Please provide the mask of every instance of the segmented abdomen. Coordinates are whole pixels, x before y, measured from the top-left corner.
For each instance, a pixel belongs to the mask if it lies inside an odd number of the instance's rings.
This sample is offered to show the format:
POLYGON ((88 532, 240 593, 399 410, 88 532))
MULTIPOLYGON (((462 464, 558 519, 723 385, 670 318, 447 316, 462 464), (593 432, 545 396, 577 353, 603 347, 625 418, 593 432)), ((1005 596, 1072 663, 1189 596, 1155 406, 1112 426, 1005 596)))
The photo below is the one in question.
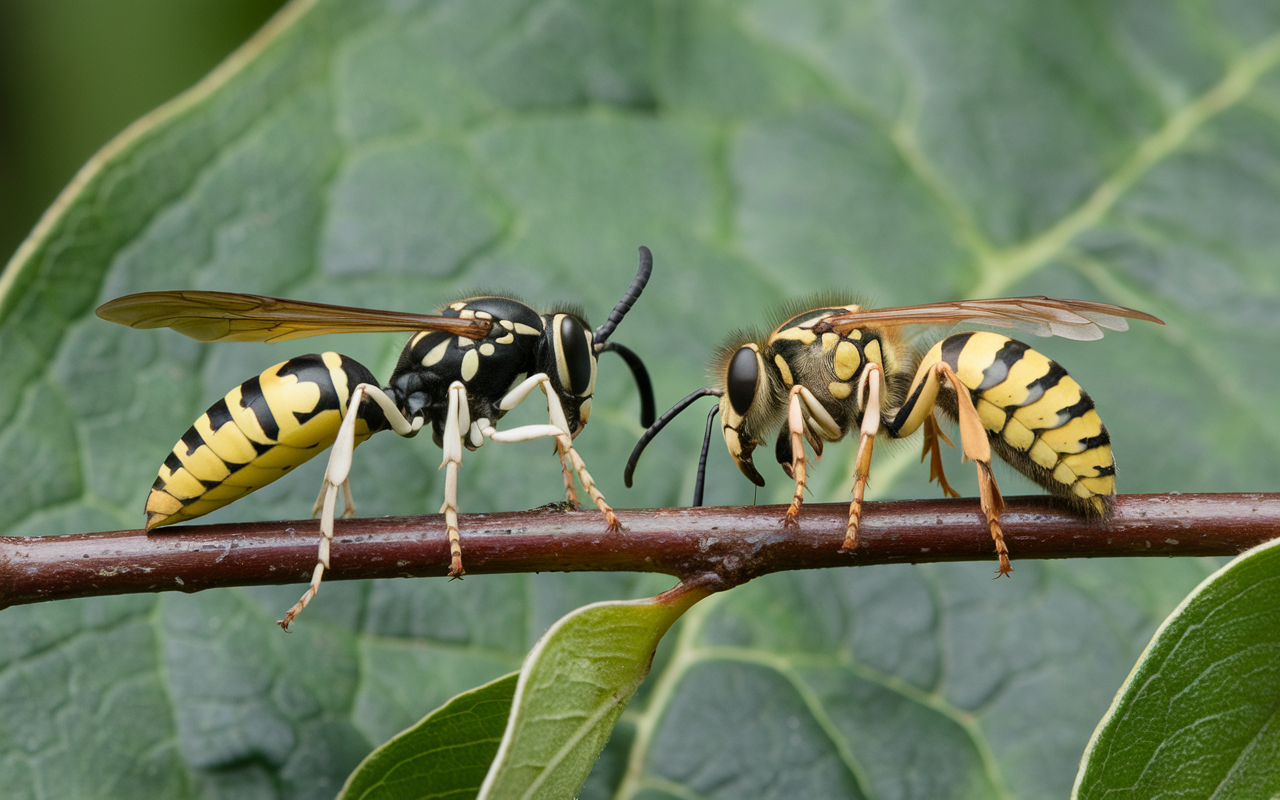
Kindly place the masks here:
MULTIPOLYGON (((377 384, 371 372, 358 362, 334 352, 300 356, 276 365, 236 387, 211 406, 181 438, 163 464, 146 502, 147 529, 192 519, 214 511, 270 483, 328 448, 335 440, 352 391, 360 383, 377 384)), ((387 425, 377 404, 368 403, 356 425, 356 445, 387 425)))
MULTIPOLYGON (((1006 461, 1055 495, 1067 499, 1086 513, 1106 516, 1115 497, 1115 465, 1108 434, 1090 398, 1060 365, 1020 341, 990 332, 952 334, 933 348, 925 357, 922 368, 944 360, 969 390, 983 425, 989 433, 993 449, 1006 461)), ((947 408, 942 394, 939 401, 954 419, 954 408, 947 408)))

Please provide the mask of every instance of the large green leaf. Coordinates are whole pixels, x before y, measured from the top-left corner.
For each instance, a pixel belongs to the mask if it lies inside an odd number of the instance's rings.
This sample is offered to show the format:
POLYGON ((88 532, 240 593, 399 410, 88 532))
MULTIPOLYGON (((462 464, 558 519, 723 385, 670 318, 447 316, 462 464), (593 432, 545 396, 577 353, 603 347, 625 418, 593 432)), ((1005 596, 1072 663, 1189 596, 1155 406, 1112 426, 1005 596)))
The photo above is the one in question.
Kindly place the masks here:
POLYGON ((1092 739, 1080 769, 1073 797, 1144 798, 1204 797, 1273 798, 1280 795, 1280 615, 1280 540, 1250 550, 1204 581, 1164 623, 1130 675, 1092 739))
MULTIPOLYGON (((809 2, 317 2, 298 4, 202 85, 125 134, 92 162, 0 277, 0 524, 7 535, 35 535, 134 527, 159 462, 191 420, 231 386, 292 354, 333 347, 388 375, 401 346, 396 337, 356 336, 291 345, 198 345, 167 331, 133 332, 93 318, 95 303, 131 291, 194 286, 422 312, 473 287, 499 287, 541 305, 576 301, 600 321, 631 278, 637 244, 654 249, 656 277, 616 336, 648 359, 662 405, 705 383, 705 363, 728 330, 765 323, 777 299, 844 286, 893 305, 979 294, 1051 294, 1126 303, 1166 319, 1095 343, 1039 342, 1092 393, 1117 445, 1122 491, 1268 490, 1280 481, 1280 373, 1269 367, 1280 344, 1280 130, 1275 117, 1280 14, 1259 3, 1011 2, 889 4, 809 2)), ((773 576, 700 604, 659 659, 582 792, 584 797, 738 796, 1063 797, 1091 731, 1156 625, 1213 566, 1198 561, 1039 563, 1016 560, 1012 580, 988 581, 994 564, 880 568, 773 576)), ((511 671, 551 622, 587 602, 654 595, 672 583, 660 577, 542 575, 328 585, 286 638, 271 624, 297 597, 300 586, 91 600, 5 610, 0 616, 0 784, 14 797, 331 797, 363 755, 457 693, 511 671)), ((607 497, 620 508, 688 503, 702 421, 688 414, 654 442, 629 493, 620 468, 639 431, 634 392, 622 364, 607 359, 582 452, 607 497)), ((363 514, 434 513, 441 501, 435 448, 385 434, 359 449, 353 481, 363 514)), ((467 456, 460 491, 463 511, 521 509, 559 498, 559 469, 545 446, 492 445, 467 456)), ((320 480, 320 463, 209 518, 218 521, 305 516, 320 480)), ((878 450, 872 488, 878 497, 934 496, 910 448, 878 450)), ((778 469, 757 497, 720 448, 713 452, 707 502, 780 501, 791 491, 778 469)), ((852 447, 832 446, 812 485, 817 500, 845 497, 852 447)), ((1006 494, 1028 486, 1000 472, 1006 494)))

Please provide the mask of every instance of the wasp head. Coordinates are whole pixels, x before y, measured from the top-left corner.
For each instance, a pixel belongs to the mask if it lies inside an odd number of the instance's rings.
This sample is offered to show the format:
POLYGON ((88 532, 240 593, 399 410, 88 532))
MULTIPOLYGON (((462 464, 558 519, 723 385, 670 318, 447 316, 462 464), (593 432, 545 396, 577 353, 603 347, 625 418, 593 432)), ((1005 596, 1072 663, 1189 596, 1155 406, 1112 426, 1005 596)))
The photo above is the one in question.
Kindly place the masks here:
POLYGON ((739 345, 729 345, 721 349, 714 371, 716 379, 724 389, 720 402, 721 426, 729 453, 743 474, 757 486, 765 486, 765 481, 753 464, 752 453, 762 439, 779 426, 786 412, 786 392, 777 367, 766 362, 758 342, 747 342, 739 345))
POLYGON ((575 309, 544 315, 544 332, 538 348, 538 364, 549 377, 564 411, 571 437, 576 437, 588 422, 597 373, 597 363, 593 333, 580 312, 575 309))

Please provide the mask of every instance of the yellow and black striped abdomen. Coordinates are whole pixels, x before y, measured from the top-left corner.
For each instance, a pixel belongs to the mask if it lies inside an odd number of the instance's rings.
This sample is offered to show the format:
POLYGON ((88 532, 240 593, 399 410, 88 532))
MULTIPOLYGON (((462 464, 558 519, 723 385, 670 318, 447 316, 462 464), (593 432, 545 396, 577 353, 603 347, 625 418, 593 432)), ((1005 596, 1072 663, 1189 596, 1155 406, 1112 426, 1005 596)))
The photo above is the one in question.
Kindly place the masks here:
MULTIPOLYGON (((1088 394, 1057 363, 1019 341, 991 332, 953 334, 939 343, 923 358, 918 375, 940 361, 947 363, 968 388, 996 454, 1050 492, 1065 499, 1087 514, 1107 516, 1115 495, 1115 465, 1108 434, 1088 394)), ((953 420, 957 416, 952 393, 939 394, 939 405, 953 420)))
MULTIPOLYGON (((236 387, 211 406, 181 438, 163 464, 146 503, 147 529, 192 519, 216 510, 270 483, 328 448, 335 440, 351 393, 359 383, 377 384, 371 372, 358 362, 334 352, 301 356, 276 365, 236 387)), ((356 426, 356 445, 387 425, 375 403, 367 403, 356 426)))

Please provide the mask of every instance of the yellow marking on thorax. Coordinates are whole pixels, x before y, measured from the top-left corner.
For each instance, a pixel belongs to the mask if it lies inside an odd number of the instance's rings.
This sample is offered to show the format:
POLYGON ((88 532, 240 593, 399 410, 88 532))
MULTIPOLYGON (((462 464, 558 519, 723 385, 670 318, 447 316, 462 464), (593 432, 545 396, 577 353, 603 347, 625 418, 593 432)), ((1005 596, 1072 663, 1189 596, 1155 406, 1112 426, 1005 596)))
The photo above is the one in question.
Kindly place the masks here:
POLYGON ((775 364, 781 374, 785 385, 789 388, 794 384, 792 373, 789 366, 784 358, 779 354, 775 354, 774 358, 775 364))
POLYGON ((443 358, 448 348, 449 342, 446 338, 428 351, 422 358, 421 363, 422 367, 430 367, 440 362, 443 358))
POLYGON ((794 340, 806 345, 814 343, 818 337, 813 331, 807 328, 797 327, 793 326, 780 330, 773 334, 772 338, 777 339, 794 340))
POLYGON ((852 392, 852 388, 850 384, 838 381, 832 381, 827 384, 827 389, 833 397, 843 400, 850 396, 852 392))
POLYGON ((835 348, 833 365, 836 376, 842 381, 848 381, 856 374, 861 364, 861 358, 856 345, 848 341, 841 341, 835 348))
POLYGON ((479 354, 475 349, 466 351, 462 360, 461 367, 461 376, 464 382, 469 382, 477 374, 479 367, 479 354))
POLYGON ((864 346, 864 352, 866 357, 869 362, 877 364, 883 368, 883 356, 879 340, 872 340, 864 346))

